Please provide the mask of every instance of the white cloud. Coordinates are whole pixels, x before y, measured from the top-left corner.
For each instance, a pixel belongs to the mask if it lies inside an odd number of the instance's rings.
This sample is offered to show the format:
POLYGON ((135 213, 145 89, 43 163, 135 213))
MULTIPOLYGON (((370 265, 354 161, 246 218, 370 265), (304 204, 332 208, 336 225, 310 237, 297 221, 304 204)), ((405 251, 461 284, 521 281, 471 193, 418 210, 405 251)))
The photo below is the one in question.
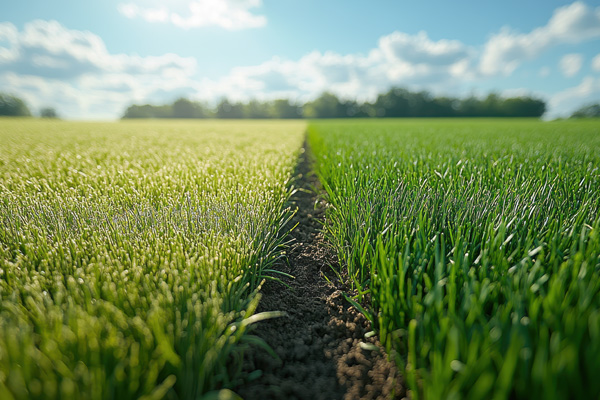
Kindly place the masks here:
POLYGON ((553 118, 569 116, 574 111, 584 105, 591 102, 597 102, 600 98, 600 78, 596 77, 586 76, 579 85, 567 89, 554 94, 550 98, 548 105, 549 107, 548 116, 553 118))
POLYGON ((234 99, 245 99, 256 96, 269 98, 285 96, 306 100, 313 98, 324 91, 330 91, 344 98, 351 98, 361 100, 373 100, 377 94, 394 86, 401 86, 432 89, 436 91, 446 91, 471 79, 472 50, 460 42, 447 40, 431 41, 424 32, 415 35, 395 32, 380 39, 378 46, 365 55, 357 54, 344 55, 333 52, 312 52, 295 61, 283 60, 276 57, 257 66, 234 68, 229 76, 221 80, 219 85, 227 89, 234 99))
POLYGON ((469 49, 461 42, 454 40, 442 40, 435 42, 430 40, 425 32, 421 31, 416 35, 411 35, 400 32, 395 32, 387 36, 382 37, 379 42, 380 48, 389 59, 394 59, 404 61, 413 64, 444 65, 451 65, 465 58, 469 55, 469 49))
POLYGON ((12 49, 0 47, 0 55, 12 51, 13 57, 0 57, 0 71, 17 71, 23 75, 30 75, 68 80, 75 79, 85 74, 111 72, 116 73, 123 72, 139 74, 154 74, 161 75, 170 70, 175 69, 187 75, 192 74, 196 68, 196 60, 192 58, 185 58, 172 54, 167 54, 157 57, 142 57, 123 54, 109 54, 104 43, 100 37, 88 31, 69 30, 56 21, 35 20, 26 24, 22 32, 17 32, 16 37, 12 39, 12 49))
POLYGON ((26 24, 21 33, 10 23, 0 24, 0 90, 13 92, 23 96, 34 109, 53 104, 66 117, 94 118, 110 116, 114 117, 121 113, 126 104, 133 100, 143 101, 150 93, 161 92, 166 93, 189 90, 195 84, 191 78, 196 73, 197 63, 194 58, 186 58, 173 54, 145 57, 109 53, 101 38, 91 32, 66 29, 59 22, 37 20, 26 24))
POLYGON ((148 22, 169 22, 179 27, 186 29, 211 26, 216 26, 231 30, 263 27, 267 22, 266 16, 253 14, 252 9, 262 6, 262 0, 197 0, 188 2, 186 12, 174 11, 163 5, 155 7, 142 7, 134 3, 123 3, 118 5, 118 11, 127 18, 141 18, 148 22))
POLYGON ((344 98, 355 98, 362 101, 374 99, 377 94, 394 86, 403 86, 412 89, 429 89, 436 93, 450 93, 473 78, 474 50, 458 41, 432 40, 423 32, 413 35, 395 32, 380 39, 377 46, 366 54, 340 54, 333 52, 312 52, 296 60, 285 60, 275 57, 259 65, 234 68, 218 80, 198 79, 196 60, 171 54, 149 57, 109 53, 102 39, 90 32, 69 30, 56 21, 38 21, 29 22, 20 33, 13 25, 1 25, 0 34, 10 38, 10 45, 0 46, 0 55, 10 51, 19 57, 0 57, 0 89, 22 93, 35 108, 58 101, 57 107, 62 115, 69 117, 92 118, 109 114, 117 117, 130 102, 166 102, 180 95, 211 101, 226 96, 234 100, 246 100, 250 98, 268 99, 286 97, 303 101, 314 98, 324 91, 330 91, 344 98))
POLYGON ((595 56, 592 61, 592 69, 597 72, 600 72, 600 54, 599 54, 595 56))
POLYGON ((562 57, 559 63, 559 68, 560 66, 561 71, 565 77, 572 77, 576 75, 580 70, 583 64, 583 55, 574 53, 572 54, 567 54, 562 57))
MULTIPOLYGON (((400 31, 381 37, 369 52, 345 54, 315 51, 293 60, 274 57, 258 65, 234 67, 216 81, 198 77, 197 59, 173 54, 143 57, 134 55, 109 53, 101 37, 86 31, 70 30, 55 21, 31 21, 20 32, 12 23, 0 23, 0 91, 8 91, 25 97, 34 109, 49 105, 55 106, 62 115, 72 118, 116 118, 130 103, 169 102, 178 96, 214 101, 226 95, 233 100, 288 98, 300 101, 311 100, 324 91, 330 91, 345 99, 372 100, 380 93, 395 85, 414 90, 429 90, 435 94, 460 95, 477 89, 477 85, 486 79, 486 74, 508 72, 524 60, 532 58, 555 43, 578 42, 591 37, 600 37, 600 29, 593 22, 600 18, 600 9, 593 10, 581 3, 558 9, 547 24, 527 34, 515 34, 505 29, 492 37, 481 51, 456 40, 433 40, 424 32, 412 35, 400 31)), ((578 86, 552 96, 551 110, 556 113, 575 102, 578 95, 591 97, 599 81, 589 77, 578 86)), ((132 2, 119 8, 125 16, 164 22, 167 13, 170 22, 175 11, 158 6, 144 9, 132 2)), ((561 60, 560 67, 564 74, 574 76, 581 70, 583 59, 581 55, 569 54, 561 60)), ((243 9, 259 6, 260 0, 228 0, 221 4, 235 4, 243 9)), ((592 68, 600 72, 600 54, 592 60, 592 68)), ((550 73, 550 67, 542 67, 538 74, 543 77, 550 73)), ((146 0, 150 7, 159 0, 146 0)), ((210 16, 213 26, 218 18, 210 16)))
POLYGON ((490 38, 484 47, 480 63, 480 70, 485 75, 492 75, 499 74, 510 75, 522 62, 535 59, 542 53, 551 47, 563 43, 579 43, 594 38, 600 37, 600 7, 592 8, 581 2, 575 2, 570 5, 557 9, 547 24, 526 34, 518 33, 506 27, 490 38))
POLYGON ((136 18, 140 13, 140 6, 139 8, 136 4, 130 3, 122 3, 117 6, 117 10, 124 16, 130 19, 136 18))
POLYGON ((303 101, 313 98, 325 91, 331 91, 342 97, 369 101, 379 93, 394 85, 416 88, 432 88, 438 91, 451 88, 471 78, 469 72, 473 57, 469 48, 460 42, 447 40, 433 41, 423 32, 413 35, 396 32, 381 38, 377 46, 365 55, 312 52, 296 60, 285 60, 275 57, 259 65, 234 68, 219 80, 198 79, 196 75, 197 63, 194 58, 185 58, 172 54, 150 57, 110 53, 101 38, 90 32, 67 29, 58 22, 37 20, 26 24, 21 33, 11 24, 0 25, 0 55, 9 54, 18 56, 0 56, 0 90, 9 90, 22 94, 36 108, 59 101, 57 107, 62 115, 69 117, 93 118, 109 115, 118 116, 130 102, 170 101, 179 94, 211 101, 226 96, 234 100, 263 99, 287 97, 303 101))
POLYGON ((10 62, 14 60, 18 55, 16 47, 18 36, 18 31, 16 27, 12 24, 8 22, 3 22, 5 23, 0 23, 0 64, 10 62))

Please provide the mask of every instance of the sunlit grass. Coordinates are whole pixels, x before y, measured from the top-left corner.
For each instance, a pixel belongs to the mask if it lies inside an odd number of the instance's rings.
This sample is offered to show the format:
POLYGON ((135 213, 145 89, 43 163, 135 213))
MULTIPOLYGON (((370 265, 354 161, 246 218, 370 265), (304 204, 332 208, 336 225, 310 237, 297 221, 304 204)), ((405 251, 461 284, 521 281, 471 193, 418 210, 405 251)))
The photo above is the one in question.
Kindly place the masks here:
POLYGON ((394 349, 414 398, 439 399, 542 398, 546 399, 599 398, 600 382, 595 376, 600 367, 600 127, 596 122, 541 123, 537 121, 459 120, 410 120, 366 122, 345 121, 313 122, 309 128, 309 139, 315 154, 317 170, 326 189, 330 206, 325 229, 357 293, 355 300, 366 306, 365 312, 377 328, 388 350, 394 349))
POLYGON ((255 340, 245 330, 260 298, 255 293, 266 271, 281 255, 281 230, 291 211, 285 208, 291 190, 290 179, 305 126, 299 122, 183 122, 74 123, 1 120, 0 139, 0 399, 195 398, 210 391, 234 386, 245 343, 255 340))

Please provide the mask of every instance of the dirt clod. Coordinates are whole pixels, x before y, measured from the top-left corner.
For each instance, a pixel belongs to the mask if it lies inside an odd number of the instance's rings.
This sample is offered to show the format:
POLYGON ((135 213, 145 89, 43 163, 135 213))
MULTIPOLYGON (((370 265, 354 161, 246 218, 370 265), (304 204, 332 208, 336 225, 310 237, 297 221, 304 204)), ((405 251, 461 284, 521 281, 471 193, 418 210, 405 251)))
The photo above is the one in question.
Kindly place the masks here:
POLYGON ((261 348, 251 348, 245 359, 244 370, 247 375, 259 369, 264 373, 257 379, 247 382, 234 390, 245 399, 379 399, 402 398, 405 394, 401 377, 394 363, 389 361, 375 336, 365 339, 363 335, 371 330, 368 321, 346 301, 342 293, 344 287, 331 272, 331 265, 336 265, 336 259, 322 235, 319 220, 324 219, 324 204, 318 200, 319 181, 312 173, 305 153, 299 161, 296 173, 300 179, 295 183, 300 189, 291 199, 299 209, 291 223, 298 225, 291 235, 294 241, 288 255, 288 263, 277 266, 282 271, 292 275, 295 279, 282 278, 292 289, 277 282, 267 281, 263 288, 263 296, 258 311, 278 310, 287 312, 288 316, 258 323, 253 333, 266 341, 278 355, 280 359, 273 358, 261 348), (379 351, 361 349, 361 341, 379 346, 379 351), (330 282, 324 279, 324 275, 329 277, 330 282))

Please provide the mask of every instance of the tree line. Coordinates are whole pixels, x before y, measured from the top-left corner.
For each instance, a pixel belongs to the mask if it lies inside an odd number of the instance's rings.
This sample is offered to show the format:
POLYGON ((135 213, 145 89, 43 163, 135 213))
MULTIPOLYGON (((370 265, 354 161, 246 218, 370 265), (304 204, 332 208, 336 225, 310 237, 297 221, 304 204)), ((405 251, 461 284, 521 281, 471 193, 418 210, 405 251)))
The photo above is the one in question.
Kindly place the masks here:
POLYGON ((577 110, 572 114, 570 118, 577 119, 596 118, 600 118, 600 103, 595 103, 593 104, 585 105, 577 110))
POLYGON ((414 92, 400 88, 392 88, 387 92, 379 95, 374 102, 359 102, 352 100, 344 100, 329 92, 324 93, 316 99, 302 104, 294 103, 287 99, 268 101, 233 102, 223 98, 213 109, 205 103, 197 102, 181 97, 171 104, 163 105, 130 105, 124 113, 123 118, 240 118, 260 119, 271 118, 332 118, 405 117, 541 117, 546 110, 546 103, 542 100, 526 96, 507 98, 503 98, 493 93, 484 98, 472 96, 466 98, 444 97, 435 97, 426 91, 414 92))
MULTIPOLYGON (((33 115, 26 103, 19 97, 9 94, 0 92, 0 116, 25 117, 29 117, 33 115)), ((50 107, 41 108, 39 115, 43 118, 58 118, 58 115, 55 109, 50 107)))
MULTIPOLYGON (((543 100, 525 96, 519 97, 503 98, 493 93, 484 98, 470 96, 465 98, 447 97, 435 97, 426 91, 414 92, 400 88, 392 88, 388 92, 378 95, 374 102, 359 102, 352 100, 344 100, 329 92, 324 93, 315 100, 300 104, 284 99, 268 101, 233 102, 223 98, 214 108, 204 103, 182 98, 178 99, 171 104, 159 105, 130 105, 121 118, 247 118, 256 119, 275 118, 284 119, 299 118, 404 117, 541 117, 546 110, 546 104, 543 100)), ((0 116, 31 116, 32 112, 24 101, 16 96, 0 92, 0 116)), ((581 118, 598 117, 600 113, 600 105, 592 104, 581 108, 573 113, 572 118, 581 118)), ((56 110, 50 106, 40 110, 39 116, 49 118, 58 118, 56 110)))

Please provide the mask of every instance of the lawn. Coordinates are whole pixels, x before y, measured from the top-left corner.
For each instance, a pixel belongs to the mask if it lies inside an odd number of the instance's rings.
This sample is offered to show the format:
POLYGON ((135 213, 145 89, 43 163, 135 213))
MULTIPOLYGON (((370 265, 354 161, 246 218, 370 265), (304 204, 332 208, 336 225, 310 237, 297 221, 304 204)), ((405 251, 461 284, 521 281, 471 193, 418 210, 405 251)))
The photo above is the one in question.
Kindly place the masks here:
POLYGON ((538 398, 550 399, 599 398, 600 382, 595 376, 600 366, 600 126, 596 121, 543 122, 532 120, 439 120, 315 121, 309 126, 309 139, 314 155, 316 170, 324 186, 329 204, 325 230, 354 289, 352 301, 371 319, 381 339, 403 370, 413 398, 439 399, 538 398))

